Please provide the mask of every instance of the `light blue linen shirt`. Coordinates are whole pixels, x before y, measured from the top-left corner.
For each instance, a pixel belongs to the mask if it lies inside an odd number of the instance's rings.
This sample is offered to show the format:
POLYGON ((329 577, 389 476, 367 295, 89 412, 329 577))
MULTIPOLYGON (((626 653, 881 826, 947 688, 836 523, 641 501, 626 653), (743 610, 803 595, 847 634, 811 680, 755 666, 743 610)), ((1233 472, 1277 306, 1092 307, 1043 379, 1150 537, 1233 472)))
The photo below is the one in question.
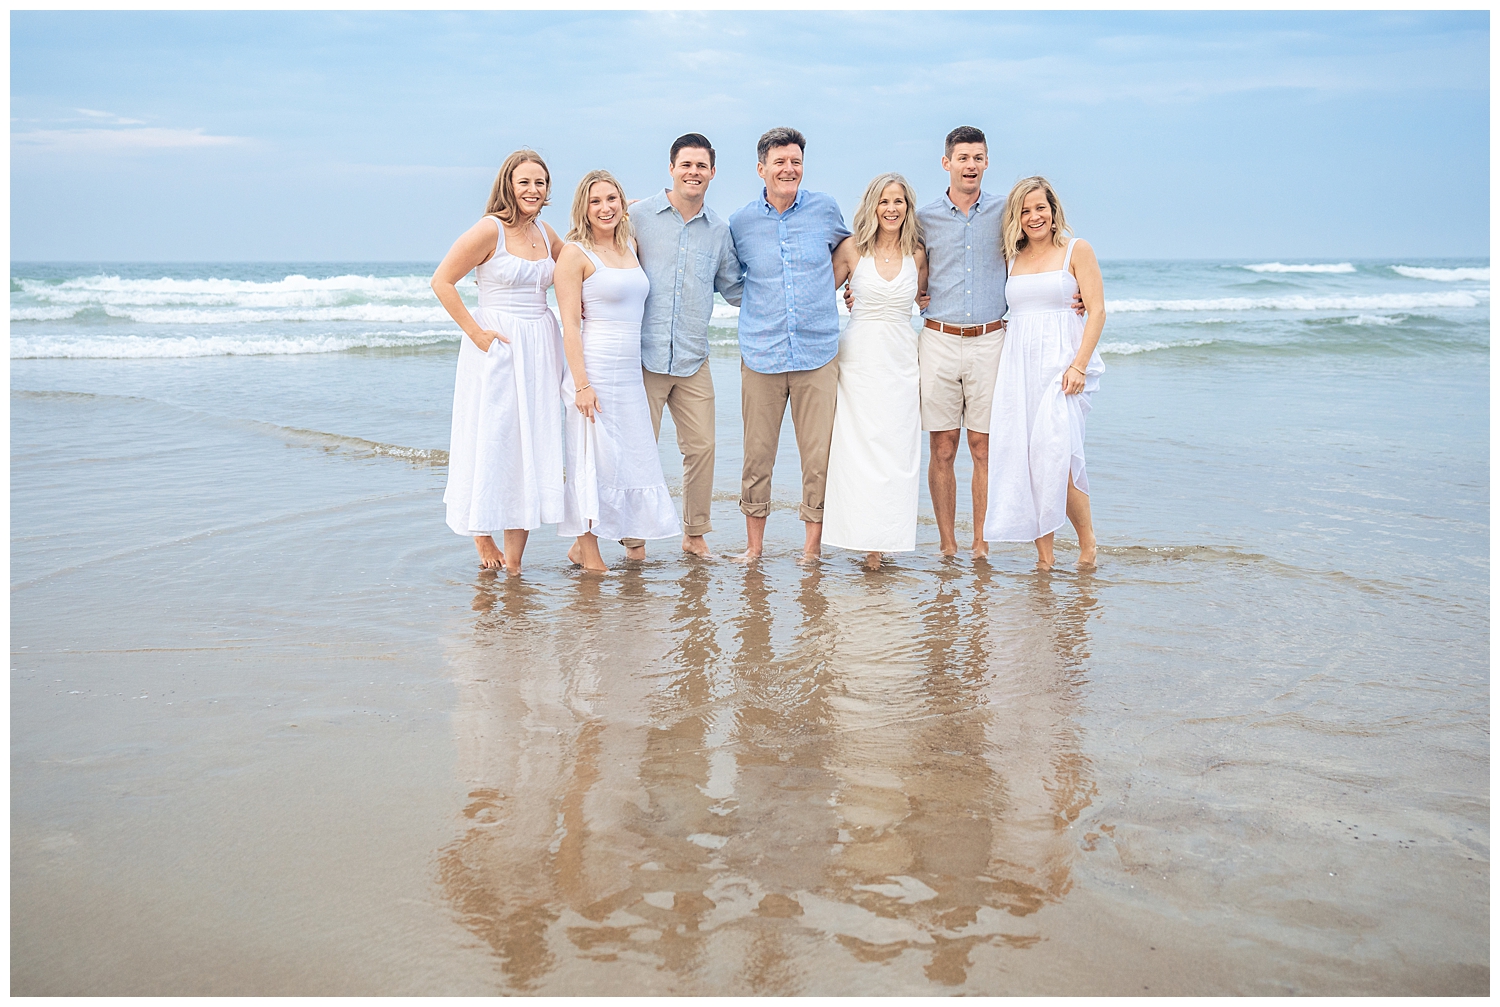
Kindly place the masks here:
POLYGON ((715 289, 731 304, 740 304, 741 269, 726 220, 705 206, 690 220, 683 220, 664 189, 630 207, 630 222, 635 230, 636 249, 651 286, 641 324, 641 364, 651 372, 685 378, 694 375, 708 358, 708 322, 713 318, 715 289))
POLYGON ((781 214, 766 200, 764 188, 762 196, 733 213, 728 221, 736 250, 744 268, 744 284, 739 323, 739 338, 742 360, 753 371, 769 374, 816 369, 835 358, 839 341, 839 322, 831 252, 850 234, 835 199, 824 193, 800 190, 788 210, 781 214))
POLYGON ((931 299, 922 317, 955 325, 981 325, 1003 318, 1007 310, 1005 291, 1007 271, 1001 248, 1001 230, 1005 200, 982 190, 978 201, 967 214, 961 213, 945 191, 942 196, 917 211, 923 229, 928 266, 928 293, 931 299))

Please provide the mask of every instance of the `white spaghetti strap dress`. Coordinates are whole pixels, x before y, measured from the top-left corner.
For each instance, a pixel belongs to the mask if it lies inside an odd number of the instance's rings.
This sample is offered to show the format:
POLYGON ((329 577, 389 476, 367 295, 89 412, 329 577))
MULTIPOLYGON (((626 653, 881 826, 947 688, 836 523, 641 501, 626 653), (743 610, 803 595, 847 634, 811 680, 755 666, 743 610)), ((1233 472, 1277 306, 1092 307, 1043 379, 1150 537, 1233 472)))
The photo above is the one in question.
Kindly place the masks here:
POLYGON ((1008 323, 996 380, 989 436, 989 496, 984 532, 986 541, 1032 541, 1056 530, 1065 523, 1068 476, 1082 493, 1090 492, 1084 457, 1085 422, 1104 367, 1096 348, 1087 365, 1083 391, 1067 396, 1062 389, 1062 374, 1074 360, 1082 341, 1084 322, 1073 309, 1072 300, 1079 288, 1068 268, 1076 238, 1068 243, 1062 270, 1009 276, 1006 285, 1008 323))
MULTIPOLYGON (((510 342, 494 341, 484 353, 467 336, 461 337, 456 378, 445 503, 449 528, 463 536, 493 534, 508 529, 532 530, 562 521, 564 462, 562 410, 558 401, 563 365, 561 334, 556 317, 547 304, 546 291, 552 282, 554 264, 549 255, 533 262, 510 254, 505 247, 503 227, 498 220, 495 255, 475 269, 479 287, 479 305, 472 315, 481 327, 502 333, 510 342)), ((547 247, 545 231, 533 224, 541 233, 541 247, 547 247)))
POLYGON ((641 322, 650 283, 642 267, 614 268, 606 266, 597 255, 579 245, 595 266, 593 274, 584 280, 582 290, 583 320, 581 334, 587 379, 598 397, 599 409, 592 423, 574 407, 576 389, 572 375, 565 372, 561 390, 566 409, 566 469, 565 515, 558 534, 572 538, 590 531, 602 539, 658 539, 680 535, 681 527, 664 478, 643 381, 641 357, 641 322))

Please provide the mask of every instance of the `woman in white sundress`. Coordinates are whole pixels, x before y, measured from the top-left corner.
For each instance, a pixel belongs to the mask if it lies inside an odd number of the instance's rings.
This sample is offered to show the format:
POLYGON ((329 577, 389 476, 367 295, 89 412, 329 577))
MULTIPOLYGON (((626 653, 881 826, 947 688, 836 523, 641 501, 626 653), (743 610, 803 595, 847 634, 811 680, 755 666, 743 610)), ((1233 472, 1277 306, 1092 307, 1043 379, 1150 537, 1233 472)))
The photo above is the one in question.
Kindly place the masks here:
POLYGON ((850 320, 840 339, 838 390, 828 465, 823 532, 824 544, 867 552, 866 567, 877 570, 883 553, 915 550, 921 459, 920 383, 917 334, 912 325, 913 306, 926 286, 927 265, 912 189, 901 174, 889 173, 876 177, 867 188, 854 217, 852 237, 835 250, 835 271, 848 274, 853 301, 850 320))
POLYGON ((990 427, 989 504, 983 537, 988 541, 1033 541, 1038 551, 1037 569, 1050 570, 1055 561, 1053 536, 1067 519, 1079 537, 1079 569, 1093 568, 1097 554, 1084 452, 1085 422, 1104 367, 1097 350, 1105 319, 1102 277, 1095 253, 1087 242, 1069 237, 1063 209, 1049 181, 1036 175, 1018 182, 1008 197, 1002 223, 1002 245, 1008 265, 1006 300, 1009 307, 1007 330, 998 369, 990 427), (1087 322, 1073 311, 1072 300, 1079 293, 1087 311, 1087 322))
POLYGON ((458 356, 445 502, 449 527, 456 533, 474 537, 482 568, 518 573, 529 531, 563 519, 562 413, 557 401, 563 361, 560 332, 545 298, 562 240, 537 217, 548 201, 550 173, 538 153, 520 149, 507 157, 494 181, 485 216, 456 241, 434 273, 430 286, 464 334, 458 356), (479 306, 471 314, 455 287, 472 269, 479 286, 479 306), (494 532, 503 532, 503 551, 494 543, 494 532))
POLYGON ((608 171, 589 172, 576 189, 567 243, 558 259, 556 284, 568 373, 562 389, 567 410, 565 511, 559 534, 577 537, 567 557, 590 573, 607 570, 598 546, 599 537, 655 539, 680 536, 681 528, 665 482, 644 385, 641 358, 641 322, 650 283, 635 254, 623 188, 608 171))

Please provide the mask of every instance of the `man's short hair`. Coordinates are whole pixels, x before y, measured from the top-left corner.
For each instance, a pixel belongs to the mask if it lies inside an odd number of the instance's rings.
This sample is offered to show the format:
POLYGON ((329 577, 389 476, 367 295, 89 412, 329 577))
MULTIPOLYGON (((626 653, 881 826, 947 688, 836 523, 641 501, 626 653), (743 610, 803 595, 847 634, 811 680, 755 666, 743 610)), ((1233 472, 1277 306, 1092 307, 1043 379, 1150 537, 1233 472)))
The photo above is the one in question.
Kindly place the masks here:
POLYGON ((976 127, 970 126, 959 126, 948 133, 945 142, 945 157, 951 157, 955 146, 962 143, 976 143, 985 145, 987 150, 987 143, 984 133, 976 127))
POLYGON ((716 152, 708 139, 700 133, 692 132, 678 137, 671 146, 669 156, 669 164, 674 164, 679 152, 686 148, 702 148, 708 152, 711 168, 716 167, 716 152))
POLYGON ((763 134, 758 141, 757 147, 758 163, 765 163, 769 150, 775 147, 795 145, 805 154, 805 136, 799 131, 790 127, 776 127, 763 134))

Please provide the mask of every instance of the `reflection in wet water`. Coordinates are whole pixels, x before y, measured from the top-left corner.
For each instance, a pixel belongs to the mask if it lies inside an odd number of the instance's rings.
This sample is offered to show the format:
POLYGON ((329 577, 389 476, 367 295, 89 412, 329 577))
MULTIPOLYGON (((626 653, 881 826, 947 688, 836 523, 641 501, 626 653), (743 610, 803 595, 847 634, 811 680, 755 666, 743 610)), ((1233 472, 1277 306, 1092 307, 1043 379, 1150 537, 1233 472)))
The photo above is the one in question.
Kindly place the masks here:
POLYGON ((1079 841, 1070 828, 1095 793, 1073 713, 1087 679, 1088 621, 1098 605, 1087 579, 1011 578, 955 565, 918 573, 891 567, 873 574, 695 564, 661 573, 650 568, 544 588, 521 581, 485 579, 476 592, 473 638, 453 659, 460 683, 459 756, 471 793, 460 836, 440 855, 441 884, 465 926, 492 949, 509 990, 540 991, 552 978, 571 991, 604 990, 621 981, 677 992, 799 993, 831 968, 846 972, 899 961, 906 989, 962 987, 978 948, 1024 949, 1040 938, 1031 914, 1066 897, 1079 841))

